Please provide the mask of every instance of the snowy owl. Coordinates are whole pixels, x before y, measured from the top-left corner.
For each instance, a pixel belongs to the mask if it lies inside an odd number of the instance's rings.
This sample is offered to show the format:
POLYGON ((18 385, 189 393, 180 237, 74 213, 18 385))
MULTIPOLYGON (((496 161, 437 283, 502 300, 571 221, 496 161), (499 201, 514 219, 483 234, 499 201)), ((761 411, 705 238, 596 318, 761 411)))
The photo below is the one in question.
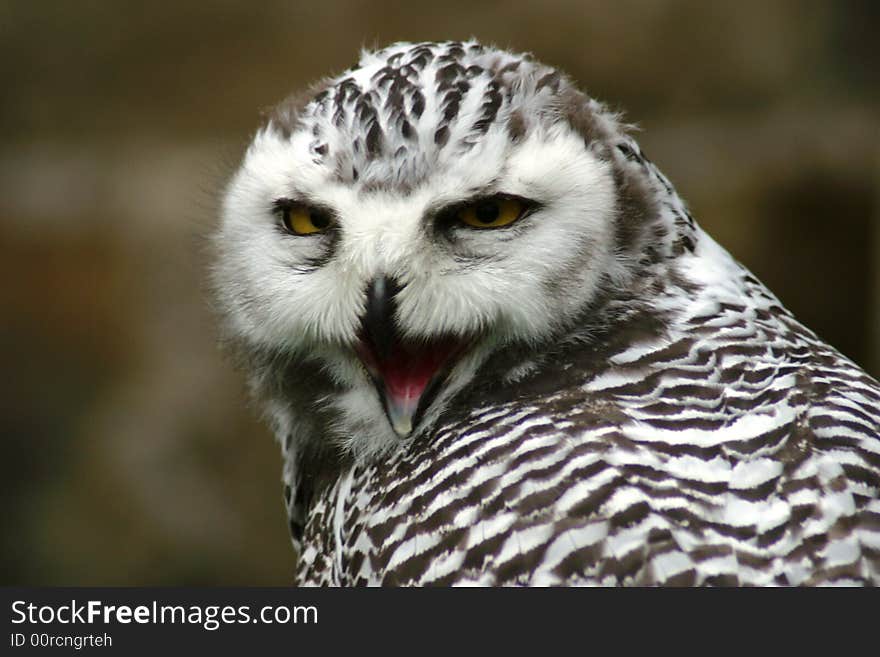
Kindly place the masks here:
POLYGON ((880 384, 797 321, 759 281, 700 229, 666 177, 649 161, 617 116, 577 89, 565 75, 529 57, 468 42, 398 44, 364 55, 356 67, 278 105, 257 132, 223 197, 212 278, 224 333, 282 447, 284 488, 300 584, 475 585, 799 585, 880 583, 880 384))

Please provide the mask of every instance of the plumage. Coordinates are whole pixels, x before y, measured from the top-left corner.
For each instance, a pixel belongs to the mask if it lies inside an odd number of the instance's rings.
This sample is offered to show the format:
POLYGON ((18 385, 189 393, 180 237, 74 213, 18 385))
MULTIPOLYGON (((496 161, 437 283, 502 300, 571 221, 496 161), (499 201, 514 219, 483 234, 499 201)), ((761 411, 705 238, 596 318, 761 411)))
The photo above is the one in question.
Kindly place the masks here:
POLYGON ((878 584, 880 575, 880 384, 798 322, 762 284, 698 227, 666 177, 646 158, 619 118, 576 89, 564 75, 527 57, 468 43, 400 44, 364 55, 358 67, 278 106, 258 133, 226 192, 213 281, 226 333, 283 448, 285 491, 301 584, 532 584, 734 584, 739 585, 878 584))

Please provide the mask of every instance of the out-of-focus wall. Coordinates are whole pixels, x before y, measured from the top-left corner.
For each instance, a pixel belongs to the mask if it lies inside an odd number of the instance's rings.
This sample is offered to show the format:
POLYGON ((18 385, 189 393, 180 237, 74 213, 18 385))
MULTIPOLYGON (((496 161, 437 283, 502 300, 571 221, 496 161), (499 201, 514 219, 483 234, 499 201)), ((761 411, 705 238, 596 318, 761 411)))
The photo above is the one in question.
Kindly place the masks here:
POLYGON ((641 127, 641 145, 677 186, 701 224, 771 287, 805 323, 875 374, 880 372, 878 266, 880 211, 880 60, 874 36, 880 31, 880 5, 869 0, 844 2, 548 1, 408 3, 335 0, 303 6, 292 2, 42 3, 14 0, 0 4, 0 297, 0 348, 5 366, 0 384, 0 496, 4 511, 0 564, 3 584, 285 584, 293 567, 283 514, 278 450, 247 401, 241 378, 219 354, 203 280, 205 238, 210 236, 219 192, 265 108, 313 80, 353 64, 361 47, 401 40, 479 39, 533 54, 569 72, 587 91, 619 108, 641 127))

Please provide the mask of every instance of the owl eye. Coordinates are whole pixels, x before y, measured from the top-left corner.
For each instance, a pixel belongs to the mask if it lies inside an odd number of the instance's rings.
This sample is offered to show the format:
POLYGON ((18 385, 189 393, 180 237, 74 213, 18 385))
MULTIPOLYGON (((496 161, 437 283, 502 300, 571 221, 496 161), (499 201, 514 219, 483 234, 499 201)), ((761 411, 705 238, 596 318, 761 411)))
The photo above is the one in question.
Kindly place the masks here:
POLYGON ((494 197, 479 200, 463 207, 457 212, 457 217, 460 222, 468 226, 479 229, 503 227, 513 223, 525 213, 527 206, 523 201, 514 198, 504 197, 494 197))
POLYGON ((283 206, 279 208, 281 223, 289 233, 300 236, 315 234, 324 232, 331 226, 332 222, 330 215, 326 211, 300 204, 283 206))

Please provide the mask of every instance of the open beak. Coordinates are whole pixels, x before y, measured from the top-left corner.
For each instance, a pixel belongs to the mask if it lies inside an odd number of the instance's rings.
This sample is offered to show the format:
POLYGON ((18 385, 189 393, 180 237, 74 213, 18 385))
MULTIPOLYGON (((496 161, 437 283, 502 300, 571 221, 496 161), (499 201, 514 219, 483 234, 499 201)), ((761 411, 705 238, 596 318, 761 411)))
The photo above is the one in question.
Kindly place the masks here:
POLYGON ((444 337, 421 340, 409 340, 401 336, 396 323, 396 297, 402 288, 393 278, 379 277, 371 283, 367 291, 366 311, 362 321, 361 338, 356 348, 358 355, 373 379, 390 424, 395 433, 404 438, 410 434, 439 390, 455 357, 461 354, 466 345, 460 338, 444 337))

